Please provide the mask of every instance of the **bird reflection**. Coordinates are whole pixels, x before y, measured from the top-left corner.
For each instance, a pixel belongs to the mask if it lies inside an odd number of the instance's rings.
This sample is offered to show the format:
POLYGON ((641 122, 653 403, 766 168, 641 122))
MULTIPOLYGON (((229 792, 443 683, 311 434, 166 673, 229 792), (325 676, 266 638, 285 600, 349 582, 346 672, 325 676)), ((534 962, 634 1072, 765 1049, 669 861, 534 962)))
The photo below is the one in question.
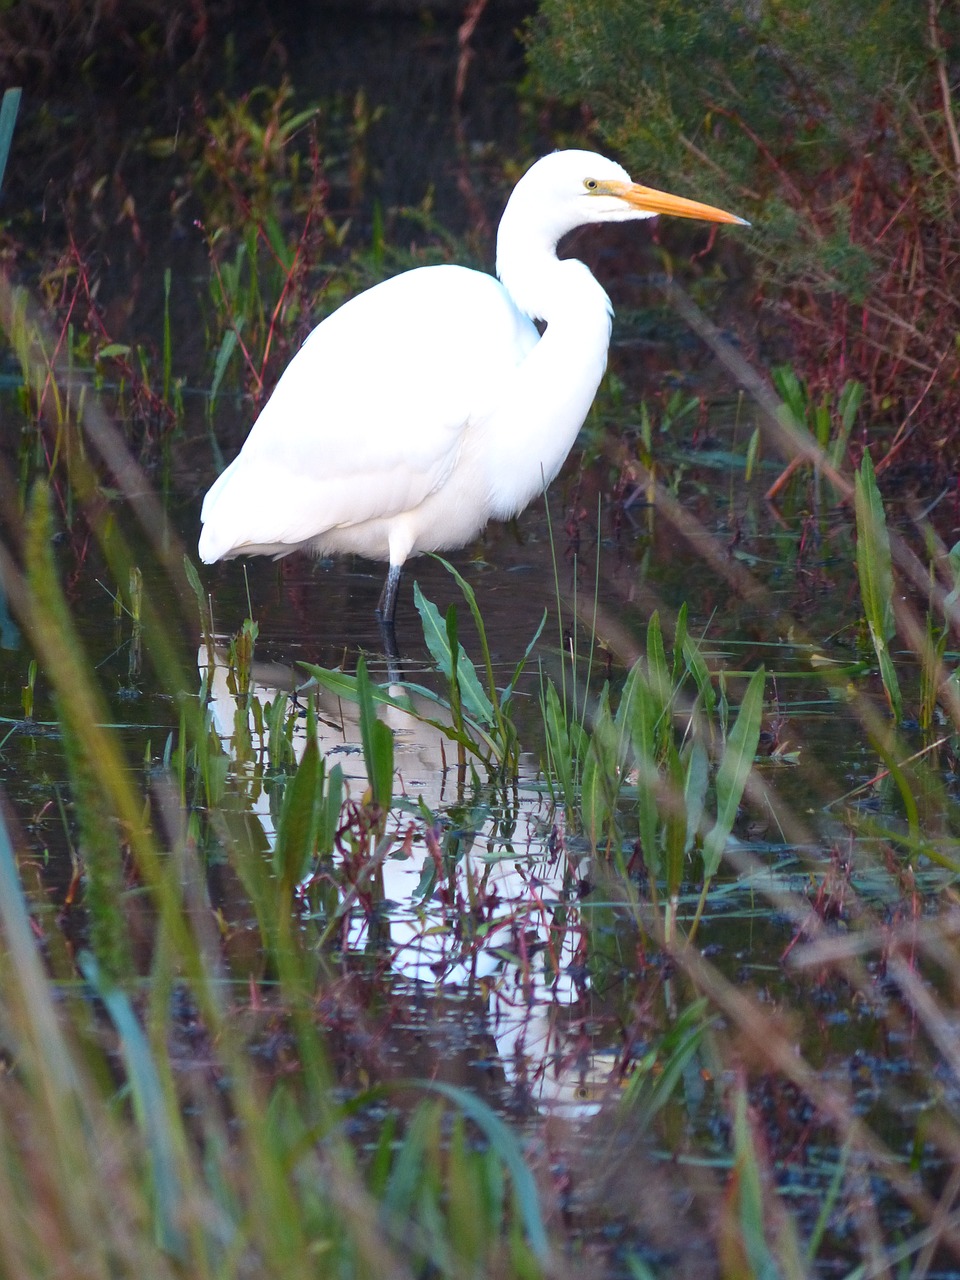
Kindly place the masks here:
MULTIPOLYGON (((393 839, 386 857, 365 877, 363 893, 351 890, 349 869, 342 865, 335 877, 341 944, 346 954, 375 953, 385 958, 395 982, 452 993, 484 994, 488 1025, 505 1077, 520 1103, 577 1116, 597 1110, 607 1074, 584 1029, 590 994, 584 959, 587 941, 575 891, 585 869, 540 823, 541 794, 519 788, 521 816, 466 785, 448 738, 422 717, 438 718, 438 704, 413 693, 410 710, 380 703, 377 712, 394 736, 394 802, 387 820, 393 839)), ((245 814, 245 839, 267 854, 276 843, 276 805, 263 779, 269 751, 269 727, 280 699, 299 707, 292 728, 293 757, 299 762, 308 741, 306 684, 289 666, 253 663, 247 695, 238 695, 236 676, 222 650, 203 646, 198 658, 213 728, 225 750, 245 814)), ((359 801, 368 790, 357 707, 314 685, 310 686, 316 738, 329 769, 340 764, 348 800, 359 801)), ((393 684, 388 691, 399 700, 407 691, 393 684)))

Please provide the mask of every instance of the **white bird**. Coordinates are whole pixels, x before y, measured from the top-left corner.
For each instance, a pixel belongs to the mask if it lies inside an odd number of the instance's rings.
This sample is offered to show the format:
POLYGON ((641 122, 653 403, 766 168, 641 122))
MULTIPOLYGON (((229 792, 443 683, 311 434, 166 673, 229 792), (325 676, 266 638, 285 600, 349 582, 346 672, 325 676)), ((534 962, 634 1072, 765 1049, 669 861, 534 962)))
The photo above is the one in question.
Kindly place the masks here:
POLYGON ((635 184, 619 164, 589 151, 565 150, 543 157, 519 180, 504 210, 497 237, 497 278, 453 264, 409 270, 354 297, 316 327, 287 367, 237 457, 213 484, 203 502, 199 555, 206 564, 243 554, 285 555, 299 548, 316 554, 351 553, 390 563, 377 614, 391 637, 402 565, 418 553, 464 546, 493 518, 507 520, 519 513, 558 473, 589 410, 606 366, 612 316, 610 299, 583 262, 557 259, 556 245, 565 234, 582 225, 645 218, 661 213, 725 223, 745 221, 720 209, 635 184))

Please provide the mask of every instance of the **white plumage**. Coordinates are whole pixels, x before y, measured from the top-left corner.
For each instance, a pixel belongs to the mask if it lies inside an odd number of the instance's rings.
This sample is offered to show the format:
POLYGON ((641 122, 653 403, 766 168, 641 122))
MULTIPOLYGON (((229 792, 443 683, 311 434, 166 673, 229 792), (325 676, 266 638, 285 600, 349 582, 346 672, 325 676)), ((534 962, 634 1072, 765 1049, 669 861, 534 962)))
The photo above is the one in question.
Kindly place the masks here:
POLYGON ((525 507, 560 470, 590 407, 605 369, 612 313, 608 297, 583 263, 556 258, 556 243, 567 232, 588 223, 644 218, 660 212, 721 222, 743 221, 721 210, 633 184, 621 166, 592 152, 565 150, 540 159, 519 182, 507 203, 497 237, 497 280, 487 274, 452 265, 413 269, 358 295, 317 326, 286 369, 238 456, 211 487, 203 503, 199 554, 208 563, 242 554, 284 555, 299 548, 321 554, 349 552, 389 562, 391 569, 381 602, 381 617, 392 623, 400 570, 406 559, 421 552, 463 546, 492 518, 509 519, 525 507), (542 338, 533 319, 546 323, 542 338))

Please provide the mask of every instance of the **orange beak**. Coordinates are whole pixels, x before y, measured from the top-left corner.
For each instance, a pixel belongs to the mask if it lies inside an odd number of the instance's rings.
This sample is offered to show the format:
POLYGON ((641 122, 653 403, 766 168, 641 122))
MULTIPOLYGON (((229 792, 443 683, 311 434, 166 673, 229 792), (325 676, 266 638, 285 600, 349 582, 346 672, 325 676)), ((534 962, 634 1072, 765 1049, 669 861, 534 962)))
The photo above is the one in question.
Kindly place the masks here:
POLYGON ((604 184, 606 192, 619 198, 636 209, 653 214, 662 214, 727 224, 749 225, 747 221, 719 208, 638 184, 609 182, 604 184))

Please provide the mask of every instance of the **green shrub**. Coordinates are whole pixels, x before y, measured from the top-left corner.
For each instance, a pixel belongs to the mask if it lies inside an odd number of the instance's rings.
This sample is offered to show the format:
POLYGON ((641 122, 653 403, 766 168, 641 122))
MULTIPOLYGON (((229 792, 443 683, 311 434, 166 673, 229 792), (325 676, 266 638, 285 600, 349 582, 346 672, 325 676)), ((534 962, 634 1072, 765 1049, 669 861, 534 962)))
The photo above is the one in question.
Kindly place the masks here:
POLYGON ((899 441, 920 426, 937 424, 944 408, 956 402, 960 371, 955 335, 960 326, 957 191, 960 150, 946 54, 960 35, 960 14, 952 7, 888 0, 812 6, 808 0, 761 0, 756 4, 703 5, 683 0, 543 0, 529 40, 534 82, 544 95, 590 107, 600 145, 617 150, 638 179, 721 203, 752 219, 755 230, 749 242, 768 296, 785 305, 804 375, 816 389, 838 392, 849 377, 864 382, 874 407, 902 427, 899 441))

